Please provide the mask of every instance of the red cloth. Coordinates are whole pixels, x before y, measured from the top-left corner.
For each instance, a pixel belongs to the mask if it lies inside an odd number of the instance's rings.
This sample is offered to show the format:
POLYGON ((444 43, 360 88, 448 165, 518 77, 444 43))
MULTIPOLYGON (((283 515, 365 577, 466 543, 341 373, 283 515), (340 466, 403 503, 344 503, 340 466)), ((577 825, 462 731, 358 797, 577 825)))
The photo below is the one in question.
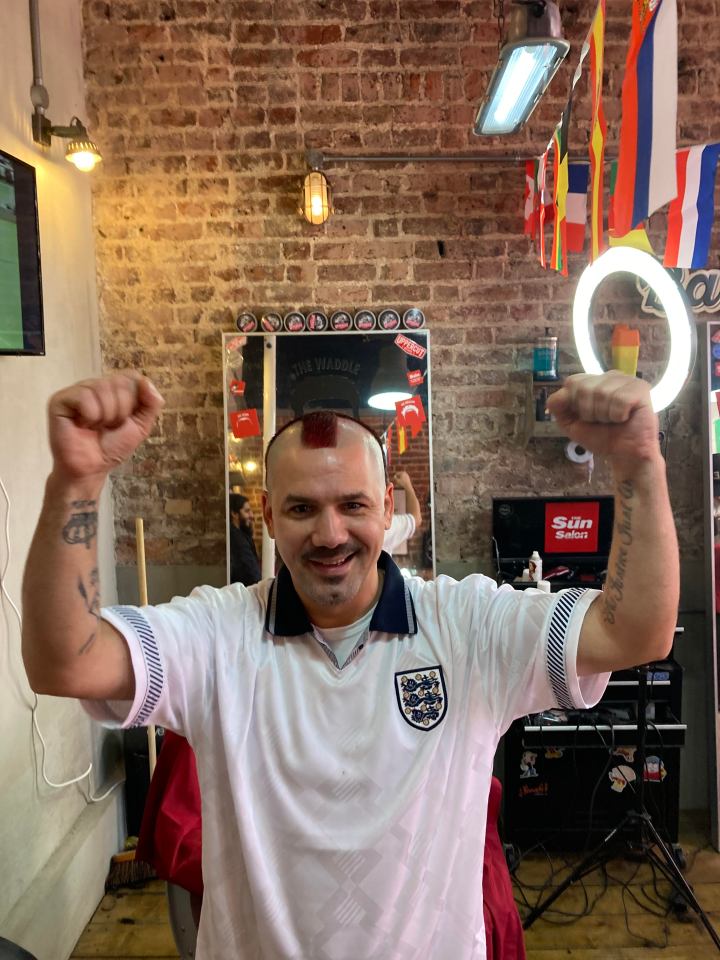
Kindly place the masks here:
MULTIPOLYGON (((178 885, 202 897, 203 887, 201 860, 201 820, 200 793, 194 753, 185 739, 166 730, 145 806, 136 856, 153 866, 160 878, 178 885)), ((525 960, 523 930, 514 899, 511 880, 497 826, 502 794, 501 783, 493 776, 489 793, 483 880, 484 916, 487 947, 487 960, 525 960)))
POLYGON ((498 778, 492 777, 488 803, 488 811, 484 854, 483 891, 487 960, 526 960, 522 925, 514 899, 511 878, 497 827, 502 795, 502 787, 498 778))
POLYGON ((136 853, 137 858, 152 865, 160 878, 178 885, 202 897, 203 885, 201 861, 201 802, 195 757, 192 749, 186 739, 166 730, 146 801, 136 853))

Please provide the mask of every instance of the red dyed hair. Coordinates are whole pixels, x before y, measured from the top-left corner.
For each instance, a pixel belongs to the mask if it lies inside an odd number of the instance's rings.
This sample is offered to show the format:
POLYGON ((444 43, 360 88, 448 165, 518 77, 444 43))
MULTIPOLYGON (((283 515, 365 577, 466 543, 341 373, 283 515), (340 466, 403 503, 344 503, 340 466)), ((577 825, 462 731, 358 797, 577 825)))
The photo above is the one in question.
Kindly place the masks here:
POLYGON ((270 441, 265 454, 265 470, 267 475, 268 456, 275 441, 289 428, 299 423, 301 424, 301 444, 306 447, 319 449, 337 446, 338 421, 341 419, 356 423, 371 435, 377 443, 381 453, 385 482, 389 482, 385 452, 380 439, 373 429, 360 420, 348 415, 325 410, 311 412, 290 421, 277 431, 270 441))

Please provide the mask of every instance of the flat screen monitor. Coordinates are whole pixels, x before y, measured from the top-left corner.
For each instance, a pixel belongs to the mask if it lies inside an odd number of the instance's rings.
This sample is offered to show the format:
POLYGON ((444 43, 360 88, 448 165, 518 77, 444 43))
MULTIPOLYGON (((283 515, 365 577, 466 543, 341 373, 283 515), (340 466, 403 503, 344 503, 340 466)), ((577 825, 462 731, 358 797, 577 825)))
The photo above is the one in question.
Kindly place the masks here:
POLYGON ((498 559, 502 562, 524 562, 525 567, 532 551, 537 550, 545 562, 568 563, 607 561, 610 549, 614 511, 614 500, 612 496, 590 497, 555 497, 519 498, 512 497, 494 498, 492 508, 492 524, 498 559))
POLYGON ((35 168, 0 150, 0 355, 44 355, 44 337, 35 168))

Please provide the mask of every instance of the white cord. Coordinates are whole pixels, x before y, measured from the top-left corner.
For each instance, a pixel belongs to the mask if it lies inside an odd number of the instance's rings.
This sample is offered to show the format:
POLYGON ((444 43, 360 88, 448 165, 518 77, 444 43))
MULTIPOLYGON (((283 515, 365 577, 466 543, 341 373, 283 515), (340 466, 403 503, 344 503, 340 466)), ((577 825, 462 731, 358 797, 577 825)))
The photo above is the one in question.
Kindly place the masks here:
MULTIPOLYGON (((70 786, 90 777, 93 767, 92 761, 85 772, 71 779, 60 783, 56 783, 50 780, 46 772, 47 745, 39 726, 37 718, 37 710, 40 702, 37 695, 33 690, 34 704, 30 707, 33 727, 42 745, 42 756, 41 771, 44 782, 51 788, 60 789, 70 786)), ((3 595, 9 603, 17 619, 20 630, 22 633, 22 618, 19 610, 9 593, 5 585, 6 573, 9 567, 11 550, 9 521, 10 511, 10 497, 0 476, 0 487, 6 502, 5 531, 5 539, 7 551, 6 561, 0 574, 0 608, 3 595)), ((88 792, 86 799, 89 804, 102 801, 114 790, 125 781, 121 778, 99 797, 94 797, 88 781, 88 792)))

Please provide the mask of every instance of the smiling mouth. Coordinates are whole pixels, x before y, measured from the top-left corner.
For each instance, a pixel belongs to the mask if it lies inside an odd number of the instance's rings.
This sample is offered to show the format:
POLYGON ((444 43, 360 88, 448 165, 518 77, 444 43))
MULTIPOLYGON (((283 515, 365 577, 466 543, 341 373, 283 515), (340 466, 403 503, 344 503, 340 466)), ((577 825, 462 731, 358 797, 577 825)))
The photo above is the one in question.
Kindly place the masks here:
POLYGON ((310 558, 309 563, 313 569, 324 574, 338 575, 345 572, 348 568, 355 554, 353 553, 340 558, 330 558, 326 559, 310 558))

